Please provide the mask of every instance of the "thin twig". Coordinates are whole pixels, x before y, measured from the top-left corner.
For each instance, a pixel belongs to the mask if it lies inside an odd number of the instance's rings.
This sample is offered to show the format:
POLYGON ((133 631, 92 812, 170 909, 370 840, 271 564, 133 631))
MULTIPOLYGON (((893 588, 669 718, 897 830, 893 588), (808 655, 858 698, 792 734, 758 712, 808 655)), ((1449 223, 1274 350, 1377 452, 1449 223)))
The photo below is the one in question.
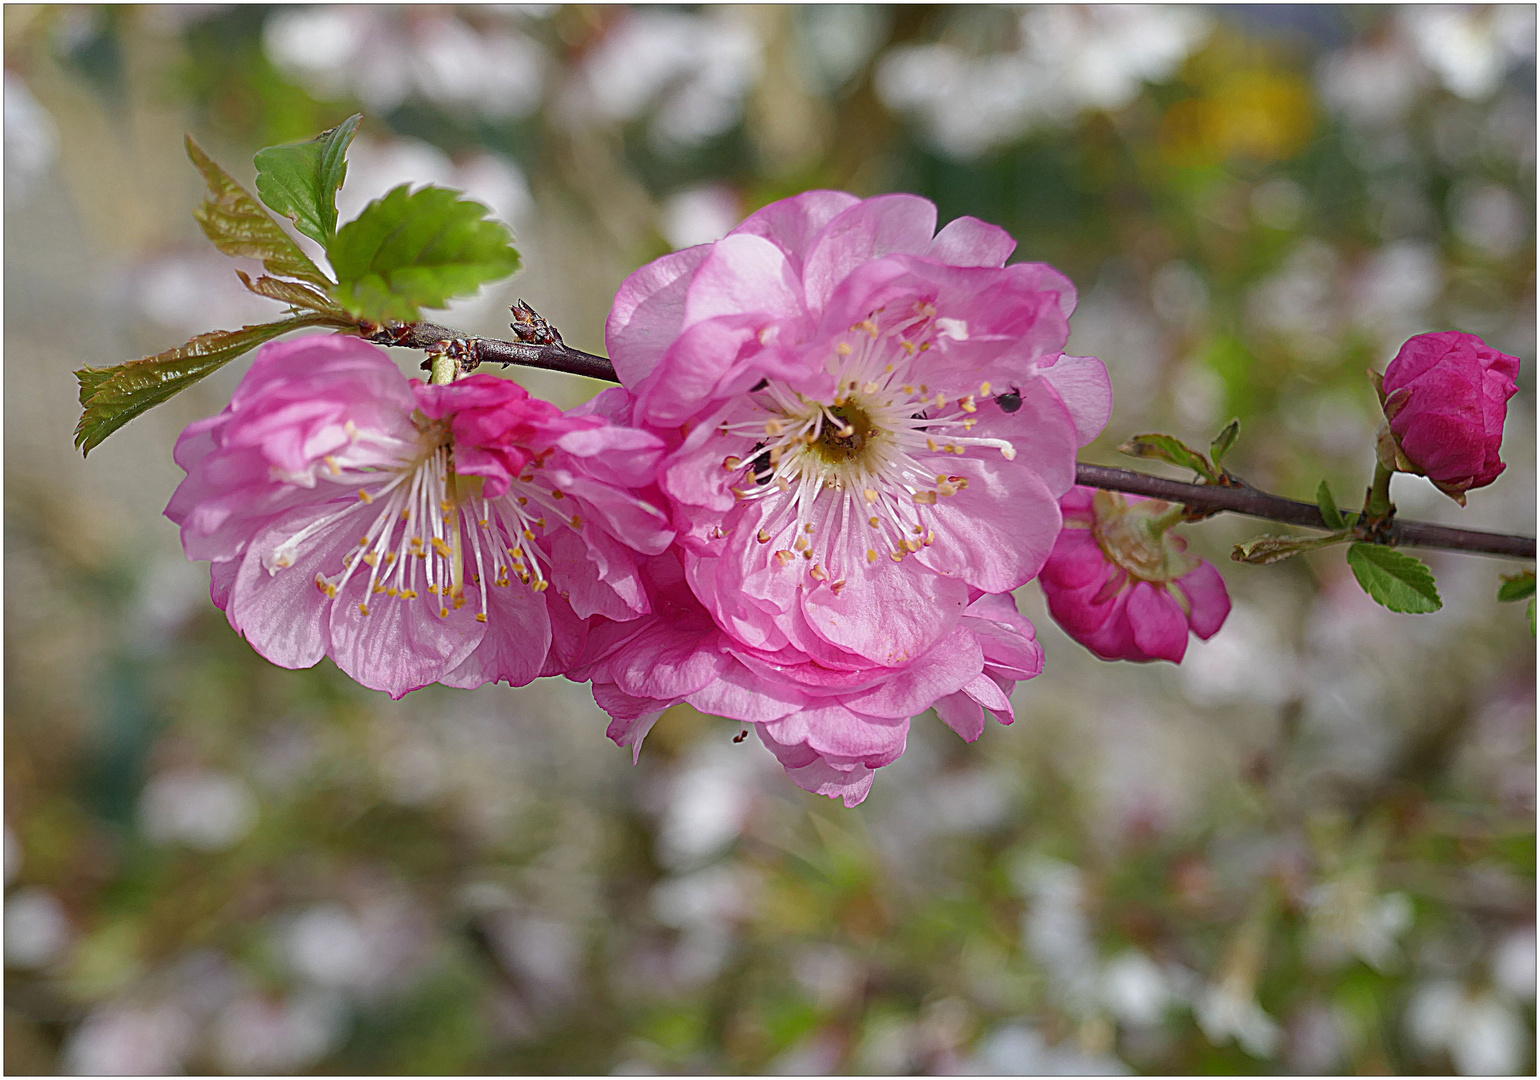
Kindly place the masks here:
MULTIPOLYGON (((1253 488, 1185 483, 1131 470, 1077 462, 1077 484, 1135 494, 1183 504, 1195 511, 1234 513, 1324 531, 1331 531, 1315 504, 1291 500, 1253 488)), ((563 372, 611 382, 620 382, 610 361, 603 357, 572 348, 559 342, 536 343, 472 337, 446 327, 421 322, 387 325, 365 335, 377 343, 434 351, 452 347, 467 371, 484 362, 514 364, 563 372)), ((1418 546, 1533 560, 1537 554, 1534 537, 1453 528, 1430 523, 1393 519, 1388 529, 1370 540, 1397 546, 1418 546)))

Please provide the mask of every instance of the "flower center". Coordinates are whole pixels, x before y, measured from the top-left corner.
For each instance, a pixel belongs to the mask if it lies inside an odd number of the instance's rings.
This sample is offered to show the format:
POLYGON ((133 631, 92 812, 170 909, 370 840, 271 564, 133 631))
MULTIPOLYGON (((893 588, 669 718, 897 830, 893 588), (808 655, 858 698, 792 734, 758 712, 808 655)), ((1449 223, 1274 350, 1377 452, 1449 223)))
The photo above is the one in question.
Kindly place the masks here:
POLYGON ((938 319, 932 304, 919 300, 909 314, 896 316, 880 309, 836 340, 824 368, 836 387, 828 400, 808 396, 781 379, 767 379, 746 397, 743 407, 721 425, 718 434, 743 448, 723 459, 723 469, 740 474, 731 489, 742 503, 766 502, 756 538, 784 568, 800 561, 814 583, 826 583, 837 593, 850 573, 885 557, 898 562, 934 543, 937 502, 965 490, 969 480, 951 471, 949 458, 987 450, 1013 460, 1016 451, 1008 440, 973 435, 981 403, 991 404, 989 383, 953 401, 921 381, 920 363, 939 333, 965 338, 966 326, 957 320, 938 319))
POLYGON ((360 537, 329 573, 317 572, 317 589, 334 599, 359 578, 364 583, 356 607, 359 616, 371 615, 371 605, 391 601, 423 599, 442 619, 473 602, 477 621, 487 622, 490 587, 511 587, 515 579, 539 593, 549 587, 549 556, 538 542, 554 528, 583 529, 584 522, 572 500, 543 473, 544 457, 534 456, 502 496, 486 498, 482 477, 457 474, 446 424, 424 425, 417 443, 393 440, 386 448, 397 462, 381 466, 379 452, 366 457, 355 452, 372 440, 365 432, 352 431, 354 443, 314 468, 314 481, 357 492, 332 512, 292 534, 263 557, 270 573, 291 566, 312 544, 335 544, 338 532, 360 537))

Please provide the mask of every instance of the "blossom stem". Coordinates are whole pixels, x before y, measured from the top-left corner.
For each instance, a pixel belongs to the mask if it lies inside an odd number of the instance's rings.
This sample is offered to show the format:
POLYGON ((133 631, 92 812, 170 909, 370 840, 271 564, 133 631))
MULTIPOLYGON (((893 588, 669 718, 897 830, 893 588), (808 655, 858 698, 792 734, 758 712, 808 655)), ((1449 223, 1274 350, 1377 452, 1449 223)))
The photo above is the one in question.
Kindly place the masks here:
MULTIPOLYGON (((1077 462, 1076 483, 1085 486, 1141 495, 1181 504, 1191 511, 1230 512, 1330 532, 1316 504, 1292 500, 1249 487, 1192 484, 1125 469, 1077 462)), ((430 381, 437 382, 441 350, 434 348, 450 341, 460 342, 468 359, 461 362, 467 371, 486 361, 554 370, 609 382, 620 382, 609 359, 559 343, 539 344, 473 337, 443 326, 421 322, 407 324, 389 324, 366 336, 375 343, 428 350, 434 353, 434 376, 430 381)), ((1368 540, 1395 546, 1417 546, 1532 560, 1537 556, 1534 537, 1455 528, 1393 518, 1388 527, 1368 540)), ((457 362, 450 360, 448 364, 450 382, 457 362)), ((1387 505, 1389 473, 1384 480, 1387 505)))

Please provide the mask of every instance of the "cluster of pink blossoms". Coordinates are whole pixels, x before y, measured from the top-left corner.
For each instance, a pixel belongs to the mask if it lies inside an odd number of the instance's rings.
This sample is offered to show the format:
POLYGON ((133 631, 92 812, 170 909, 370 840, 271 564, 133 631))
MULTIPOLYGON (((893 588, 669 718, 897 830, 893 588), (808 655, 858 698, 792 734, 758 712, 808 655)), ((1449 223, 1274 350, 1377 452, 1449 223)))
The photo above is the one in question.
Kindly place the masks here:
POLYGON ((637 747, 660 713, 679 702, 752 726, 800 787, 858 804, 877 770, 903 753, 910 719, 930 708, 967 741, 980 737, 988 714, 1010 724, 1014 684, 1041 672, 1042 651, 1010 593, 1057 562, 1049 594, 1057 618, 1104 656, 1180 659, 1188 628, 1210 635, 1229 607, 1216 571, 1155 543, 1153 572, 1104 574, 1106 546, 1080 551, 1082 537, 1100 537, 1087 498, 1074 489, 1076 451, 1101 432, 1111 409, 1110 383, 1098 359, 1064 355, 1075 289, 1046 264, 1004 265, 1015 244, 1002 229, 965 217, 936 232, 936 207, 922 198, 817 191, 767 206, 720 241, 671 254, 635 272, 619 291, 606 332, 621 386, 566 414, 505 380, 479 374, 442 386, 406 379, 383 351, 350 337, 313 337, 265 347, 223 414, 189 427, 175 453, 188 475, 168 508, 190 556, 212 562, 214 600, 260 653, 282 667, 309 667, 326 654, 359 683, 398 696, 434 681, 458 687, 560 674, 591 683, 617 743, 637 747), (1151 637, 1128 625, 1148 610, 1162 628, 1151 637), (1076 605, 1099 614, 1096 627, 1077 631, 1076 605))

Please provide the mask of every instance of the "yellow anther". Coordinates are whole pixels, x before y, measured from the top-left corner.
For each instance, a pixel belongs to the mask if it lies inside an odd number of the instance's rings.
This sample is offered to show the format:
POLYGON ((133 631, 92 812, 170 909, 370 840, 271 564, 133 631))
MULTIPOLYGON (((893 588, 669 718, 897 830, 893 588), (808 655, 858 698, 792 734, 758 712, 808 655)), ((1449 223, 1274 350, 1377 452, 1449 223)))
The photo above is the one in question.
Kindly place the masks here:
POLYGON ((369 537, 365 536, 359 539, 358 546, 366 548, 369 546, 370 542, 369 537))
POLYGON ((516 559, 521 559, 523 556, 522 547, 518 546, 507 549, 510 556, 516 559))
POLYGON ((970 394, 963 397, 959 403, 962 409, 968 413, 973 413, 977 411, 973 395, 970 394))
POLYGON ((914 503, 924 505, 934 505, 937 501, 937 492, 933 491, 920 491, 912 493, 912 499, 914 503))
POLYGON ((870 527, 877 528, 880 526, 880 521, 877 516, 873 515, 868 520, 870 527))
POLYGON ((817 581, 826 581, 830 578, 828 574, 820 565, 816 564, 811 568, 809 573, 812 578, 817 581))
POLYGON ((365 490, 361 488, 358 492, 360 500, 367 504, 373 502, 373 497, 365 490))
POLYGON ((940 449, 934 439, 927 437, 927 447, 932 451, 937 451, 940 449))
POLYGON ((433 547, 443 558, 448 559, 453 555, 453 549, 439 537, 433 537, 431 541, 433 547))
POLYGON ((537 593, 546 591, 549 587, 549 581, 545 579, 541 579, 535 582, 532 587, 537 593))
POLYGON ((880 496, 879 492, 875 489, 870 488, 866 488, 863 493, 866 500, 869 504, 875 504, 878 500, 880 496))
POLYGON ((810 542, 803 536, 795 541, 793 546, 795 550, 799 552, 807 550, 810 546, 810 542))
POLYGON ((852 354, 853 348, 848 342, 840 342, 836 347, 836 352, 842 356, 847 356, 852 354))
POLYGON ((528 498, 523 496, 518 496, 516 500, 519 506, 524 506, 528 505, 528 498))
POLYGON ((372 552, 365 552, 362 557, 363 562, 372 567, 377 565, 379 561, 378 553, 372 552))
POLYGON ((578 514, 574 514, 570 522, 571 526, 575 529, 581 528, 583 521, 582 517, 578 514))
POLYGON ((416 590, 410 589, 404 589, 399 592, 399 597, 403 599, 413 599, 418 598, 419 595, 416 590))
POLYGON ((394 598, 400 595, 399 590, 393 586, 387 588, 383 588, 376 586, 377 591, 384 591, 389 596, 394 598))
POLYGON ((980 396, 989 396, 991 391, 991 383, 986 381, 981 384, 978 392, 980 396))
POLYGON ((565 494, 561 490, 552 488, 552 494, 554 498, 559 500, 565 498, 565 494))
POLYGON ((361 602, 358 606, 360 614, 364 616, 369 616, 370 611, 367 605, 361 602))
POLYGON ((876 394, 880 388, 879 384, 875 381, 868 381, 863 388, 863 392, 869 395, 876 394))
POLYGON ((905 340, 901 342, 901 346, 907 355, 912 356, 916 354, 917 348, 914 342, 909 340, 905 340))
POLYGON ((484 612, 482 613, 477 613, 475 616, 475 621, 482 623, 487 623, 487 616, 484 612))
POLYGON ((447 618, 450 613, 450 609, 447 607, 441 607, 439 611, 439 618, 447 618))
POLYGON ((742 466, 742 460, 736 456, 729 456, 723 459, 723 468, 728 471, 735 471, 742 466))
POLYGON ((756 535, 757 541, 762 544, 767 543, 772 539, 771 535, 765 530, 761 528, 756 535))
POLYGON ((327 455, 322 459, 333 476, 340 475, 340 468, 334 457, 330 455, 327 455))
POLYGON ((544 529, 547 525, 546 517, 542 516, 536 519, 535 524, 544 529))
POLYGON ((804 524, 804 529, 806 533, 811 534, 815 532, 815 526, 811 522, 804 524))
POLYGON ((908 553, 906 549, 900 549, 889 553, 890 559, 895 562, 902 562, 908 553))
POLYGON ((527 528, 521 531, 524 539, 531 541, 535 540, 535 535, 531 529, 527 528))
POLYGON ((778 437, 783 434, 784 428, 783 424, 777 419, 771 419, 765 423, 765 431, 767 435, 774 437, 778 437))
POLYGON ((829 588, 837 597, 846 585, 845 578, 829 583, 829 588))
POLYGON ((775 557, 783 568, 795 560, 795 555, 791 550, 782 549, 775 552, 775 557))
POLYGON ((867 554, 867 560, 869 564, 874 563, 879 559, 879 553, 874 549, 868 549, 867 554))
POLYGON ((946 399, 944 394, 938 391, 934 399, 937 408, 944 408, 947 399, 946 399))
POLYGON ((1014 448, 1008 446, 1001 449, 1002 454, 1007 461, 1013 461, 1016 456, 1016 452, 1014 448))
POLYGON ((430 584, 427 588, 428 593, 432 595, 437 595, 439 592, 439 587, 435 584, 430 584))

